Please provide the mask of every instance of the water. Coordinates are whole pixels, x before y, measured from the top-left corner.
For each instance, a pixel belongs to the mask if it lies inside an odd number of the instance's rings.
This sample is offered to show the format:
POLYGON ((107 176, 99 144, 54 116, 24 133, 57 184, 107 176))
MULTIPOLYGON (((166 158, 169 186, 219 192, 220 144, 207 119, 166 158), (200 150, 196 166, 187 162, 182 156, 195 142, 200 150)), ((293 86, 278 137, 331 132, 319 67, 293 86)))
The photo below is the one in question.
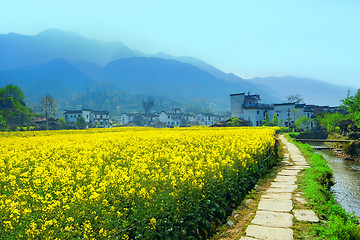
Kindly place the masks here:
MULTIPOLYGON (((333 170, 334 182, 336 183, 331 189, 334 194, 336 199, 342 206, 346 211, 350 213, 354 213, 358 217, 360 217, 360 161, 349 161, 345 160, 335 157, 333 152, 330 150, 317 150, 316 153, 323 155, 326 159, 330 168, 333 170)), ((320 145, 319 143, 312 143, 309 145, 316 146, 325 146, 324 144, 320 145)))

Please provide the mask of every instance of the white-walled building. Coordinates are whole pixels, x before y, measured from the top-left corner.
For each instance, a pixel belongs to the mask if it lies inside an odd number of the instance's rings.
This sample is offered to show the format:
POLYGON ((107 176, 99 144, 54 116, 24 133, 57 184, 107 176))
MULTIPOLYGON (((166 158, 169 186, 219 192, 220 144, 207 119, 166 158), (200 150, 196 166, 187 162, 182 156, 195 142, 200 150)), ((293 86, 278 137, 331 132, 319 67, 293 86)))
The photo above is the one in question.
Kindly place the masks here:
POLYGON ((180 126, 181 122, 181 114, 179 113, 167 113, 164 111, 162 111, 159 116, 159 120, 160 122, 165 124, 167 127, 171 127, 180 126))
POLYGON ((135 123, 135 120, 140 118, 142 119, 135 124, 143 126, 168 127, 175 127, 195 125, 209 126, 214 124, 224 119, 219 116, 208 113, 190 114, 181 112, 180 108, 174 108, 172 112, 167 112, 163 111, 160 113, 141 114, 137 113, 136 114, 128 113, 123 113, 119 119, 119 124, 128 124, 132 122, 135 123))
POLYGON ((123 124, 124 125, 129 123, 132 122, 136 114, 134 113, 123 113, 118 120, 119 124, 123 124))
POLYGON ((279 121, 279 126, 288 126, 293 124, 299 118, 305 116, 312 118, 314 113, 314 108, 319 106, 312 105, 300 104, 293 103, 271 104, 267 104, 259 103, 260 97, 259 95, 253 95, 242 93, 236 94, 230 94, 231 106, 231 117, 238 117, 250 122, 252 126, 262 126, 264 122, 266 112, 270 121, 271 121, 276 113, 279 121))
POLYGON ((110 127, 110 119, 109 112, 107 111, 92 111, 91 118, 91 123, 95 124, 95 126, 100 124, 101 127, 106 127, 106 128, 110 127))
POLYGON ((221 120, 220 116, 214 115, 215 114, 205 113, 199 113, 201 114, 197 114, 194 122, 198 123, 197 124, 197 125, 206 126, 210 126, 220 121, 221 120))
POLYGON ((65 121, 69 123, 70 125, 74 125, 77 120, 78 117, 83 117, 85 121, 85 123, 89 124, 91 120, 91 114, 92 110, 88 109, 83 109, 81 110, 64 110, 64 117, 65 121))
POLYGON ((88 109, 84 109, 80 110, 64 110, 64 113, 63 113, 65 121, 71 126, 74 127, 78 117, 83 117, 87 126, 88 127, 95 126, 106 127, 110 127, 110 116, 108 111, 95 111, 88 109))

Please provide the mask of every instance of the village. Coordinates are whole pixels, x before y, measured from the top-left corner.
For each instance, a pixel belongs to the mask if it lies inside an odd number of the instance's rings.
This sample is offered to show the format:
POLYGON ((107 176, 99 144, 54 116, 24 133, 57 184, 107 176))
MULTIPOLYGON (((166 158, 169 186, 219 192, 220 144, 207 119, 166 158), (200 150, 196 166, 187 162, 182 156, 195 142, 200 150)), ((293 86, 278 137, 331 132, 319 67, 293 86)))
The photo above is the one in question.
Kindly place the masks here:
MULTIPOLYGON (((294 127, 296 120, 302 118, 313 119, 317 114, 324 113, 332 113, 338 111, 337 107, 322 106, 314 105, 309 105, 302 103, 280 103, 276 104, 260 103, 261 100, 260 95, 247 93, 242 93, 230 94, 231 108, 231 115, 229 116, 210 113, 184 113, 180 108, 174 107, 171 112, 162 111, 159 113, 155 112, 145 113, 122 113, 118 119, 111 121, 110 111, 95 111, 90 109, 74 110, 64 110, 63 116, 69 127, 76 127, 75 123, 81 116, 84 120, 85 128, 94 127, 104 127, 106 128, 115 126, 114 122, 117 122, 116 126, 141 126, 161 128, 196 126, 224 126, 223 124, 231 118, 238 118, 242 126, 261 126, 266 125, 266 119, 276 119, 275 125, 286 127, 294 127)), ((308 121, 306 128, 311 129, 315 127, 314 121, 308 121)))
MULTIPOLYGON (((247 122, 249 126, 262 126, 266 123, 264 121, 266 118, 270 120, 277 119, 276 124, 274 124, 278 126, 289 127, 294 127, 295 121, 300 118, 305 117, 309 119, 313 118, 317 115, 323 113, 332 113, 338 111, 339 107, 334 107, 313 105, 309 105, 302 103, 286 103, 270 104, 258 103, 261 99, 258 94, 252 94, 248 93, 244 93, 230 94, 231 106, 231 118, 239 118, 243 121, 247 122)), ((315 123, 313 121, 309 121, 307 127, 312 130, 315 126, 315 123)))

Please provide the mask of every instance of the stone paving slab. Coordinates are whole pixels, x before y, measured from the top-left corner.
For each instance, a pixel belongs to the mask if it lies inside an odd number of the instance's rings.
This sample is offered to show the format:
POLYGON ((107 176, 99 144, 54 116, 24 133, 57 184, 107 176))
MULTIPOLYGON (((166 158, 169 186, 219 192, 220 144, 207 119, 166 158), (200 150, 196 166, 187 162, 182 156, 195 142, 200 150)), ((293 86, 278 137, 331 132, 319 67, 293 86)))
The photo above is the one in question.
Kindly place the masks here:
POLYGON ((290 193, 294 192, 294 190, 298 187, 294 185, 291 186, 285 187, 273 187, 267 188, 269 189, 265 192, 268 193, 290 193))
POLYGON ((239 239, 241 240, 259 240, 251 237, 249 237, 244 236, 239 239))
POLYGON ((285 168, 285 170, 300 170, 300 171, 304 169, 309 168, 309 166, 301 166, 298 165, 294 166, 290 166, 285 168))
POLYGON ((310 167, 310 165, 306 162, 296 162, 296 165, 299 166, 303 166, 310 167))
POLYGON ((253 219, 251 223, 254 224, 264 226, 272 227, 291 228, 293 225, 293 215, 289 213, 270 212, 268 211, 257 211, 256 214, 255 218, 253 219))
POLYGON ((299 202, 303 204, 306 204, 307 202, 305 199, 300 197, 296 197, 295 199, 299 202))
MULTIPOLYGON (((292 201, 292 192, 298 187, 295 183, 297 180, 297 174, 304 169, 309 167, 309 165, 298 148, 293 144, 288 142, 281 134, 280 138, 288 150, 288 152, 284 154, 283 164, 287 165, 276 177, 267 190, 261 197, 255 217, 250 225, 246 228, 246 236, 240 238, 243 240, 255 240, 259 239, 278 240, 293 240, 293 231, 291 228, 293 224, 293 220, 294 216, 290 212, 294 213, 298 220, 314 222, 318 219, 313 211, 309 210, 293 210, 292 201)), ((307 202, 297 193, 295 199, 303 203, 307 202)))
POLYGON ((300 221, 305 221, 315 223, 320 221, 318 217, 316 215, 314 211, 310 210, 293 210, 293 212, 295 216, 296 219, 300 221))
POLYGON ((293 231, 292 229, 280 228, 269 227, 254 225, 249 225, 246 230, 246 235, 252 237, 260 239, 275 240, 293 240, 293 231))
POLYGON ((265 193, 265 194, 261 196, 261 200, 269 199, 274 200, 291 200, 292 196, 292 194, 290 193, 265 193))
POLYGON ((301 171, 299 170, 283 170, 277 174, 279 175, 277 176, 295 176, 301 171))
POLYGON ((297 185, 292 182, 272 182, 271 185, 271 187, 276 187, 274 188, 279 187, 281 188, 286 187, 293 187, 291 186, 295 187, 299 186, 297 185))
POLYGON ((273 180, 276 182, 295 182, 297 180, 296 176, 278 176, 273 180))
POLYGON ((258 210, 268 211, 285 212, 289 212, 293 209, 292 202, 291 200, 278 200, 264 199, 260 201, 258 206, 258 210))

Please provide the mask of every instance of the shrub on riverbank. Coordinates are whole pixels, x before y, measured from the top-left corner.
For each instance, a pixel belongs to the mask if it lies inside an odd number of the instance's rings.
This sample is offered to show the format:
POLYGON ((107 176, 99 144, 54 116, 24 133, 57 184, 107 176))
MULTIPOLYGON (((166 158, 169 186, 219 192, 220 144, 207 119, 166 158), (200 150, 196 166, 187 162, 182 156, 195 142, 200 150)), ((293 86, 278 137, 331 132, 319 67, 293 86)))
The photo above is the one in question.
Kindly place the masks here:
POLYGON ((308 201, 308 204, 315 210, 322 220, 320 224, 313 225, 310 231, 313 231, 315 235, 319 237, 319 239, 337 239, 360 240, 360 230, 358 226, 359 220, 354 216, 346 212, 336 201, 333 194, 331 193, 330 188, 333 183, 331 179, 332 177, 332 170, 327 164, 325 158, 319 154, 315 154, 312 149, 308 144, 304 144, 291 140, 303 153, 311 166, 311 168, 305 170, 304 176, 300 178, 300 187, 308 201))

